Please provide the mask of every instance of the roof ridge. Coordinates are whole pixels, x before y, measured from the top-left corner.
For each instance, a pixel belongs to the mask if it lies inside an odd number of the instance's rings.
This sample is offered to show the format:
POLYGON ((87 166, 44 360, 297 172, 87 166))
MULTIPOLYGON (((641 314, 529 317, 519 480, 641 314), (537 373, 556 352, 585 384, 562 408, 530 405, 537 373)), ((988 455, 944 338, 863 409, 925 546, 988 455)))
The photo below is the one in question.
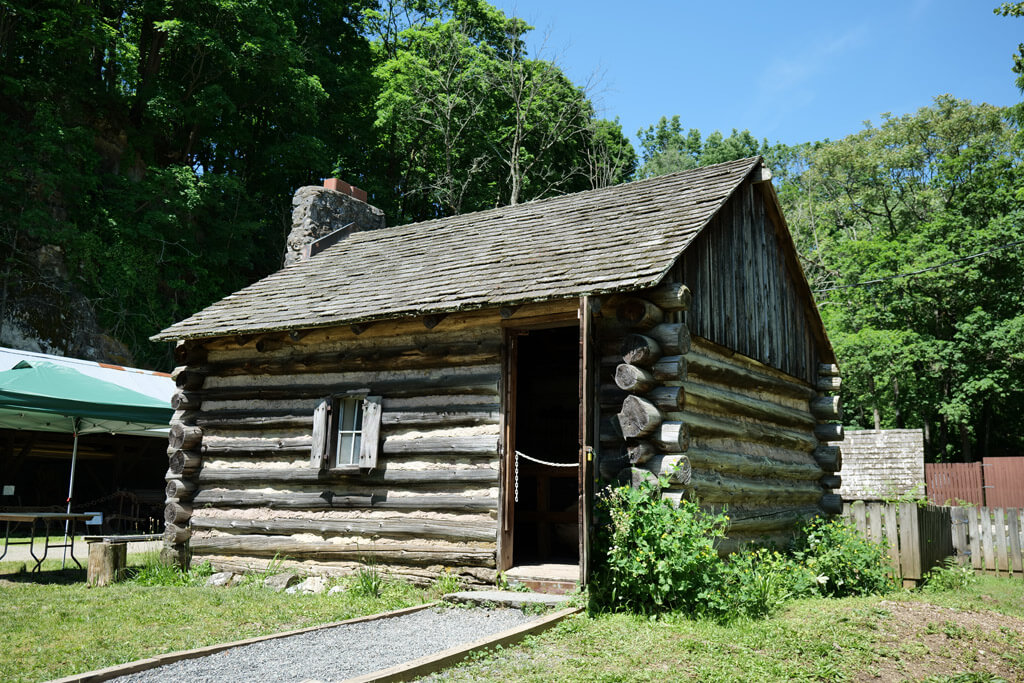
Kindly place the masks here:
POLYGON ((532 207, 583 195, 595 196, 606 192, 628 190, 644 184, 657 184, 680 179, 684 176, 705 174, 727 167, 753 166, 756 161, 764 162, 761 154, 756 156, 722 162, 715 164, 693 168, 607 186, 582 190, 558 195, 530 200, 516 204, 502 205, 486 209, 388 226, 371 230, 376 233, 385 230, 401 228, 409 228, 420 225, 439 223, 459 218, 474 216, 485 216, 489 213, 499 211, 518 210, 522 207, 532 207))

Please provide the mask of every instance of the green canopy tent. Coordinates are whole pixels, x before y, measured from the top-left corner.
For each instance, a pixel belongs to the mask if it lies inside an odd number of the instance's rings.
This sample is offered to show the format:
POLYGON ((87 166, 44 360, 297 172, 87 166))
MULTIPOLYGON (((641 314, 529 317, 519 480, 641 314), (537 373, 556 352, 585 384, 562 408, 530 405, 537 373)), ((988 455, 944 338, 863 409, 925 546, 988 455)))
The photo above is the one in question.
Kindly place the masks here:
POLYGON ((79 434, 100 433, 130 434, 166 437, 167 427, 173 412, 168 402, 84 374, 72 368, 43 361, 21 361, 10 370, 0 372, 0 428, 69 433, 74 437, 66 510, 70 513, 74 484, 79 434))

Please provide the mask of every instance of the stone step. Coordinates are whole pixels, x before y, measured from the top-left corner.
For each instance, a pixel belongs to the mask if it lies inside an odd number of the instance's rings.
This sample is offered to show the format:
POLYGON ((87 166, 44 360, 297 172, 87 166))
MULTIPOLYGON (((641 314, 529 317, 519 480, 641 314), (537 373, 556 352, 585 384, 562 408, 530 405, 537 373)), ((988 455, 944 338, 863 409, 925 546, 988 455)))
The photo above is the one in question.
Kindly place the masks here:
POLYGON ((568 596, 518 591, 486 590, 479 591, 464 591, 448 594, 442 597, 442 601, 455 604, 487 605, 500 607, 519 608, 529 605, 541 605, 549 607, 564 607, 569 600, 568 596))

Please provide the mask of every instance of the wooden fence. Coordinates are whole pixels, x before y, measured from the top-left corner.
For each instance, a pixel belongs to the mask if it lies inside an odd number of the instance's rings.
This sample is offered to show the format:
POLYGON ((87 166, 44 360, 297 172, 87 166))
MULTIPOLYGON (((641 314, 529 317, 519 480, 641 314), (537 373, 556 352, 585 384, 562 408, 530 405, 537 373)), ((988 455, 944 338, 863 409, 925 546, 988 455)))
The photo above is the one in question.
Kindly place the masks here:
POLYGON ((953 542, 951 509, 931 506, 921 507, 913 503, 902 504, 855 501, 844 505, 843 517, 853 522, 858 530, 869 539, 887 544, 894 575, 907 583, 920 581, 927 572, 955 552, 953 542))
POLYGON ((951 507, 952 537, 957 556, 962 563, 970 562, 972 568, 1000 573, 1021 573, 1024 568, 1021 533, 1024 528, 1024 511, 1016 508, 995 508, 985 506, 981 507, 951 507))
POLYGON ((1024 457, 989 457, 983 459, 982 467, 984 480, 985 501, 980 503, 992 508, 1016 508, 1024 506, 1024 457))
POLYGON ((989 457, 978 463, 930 463, 925 465, 925 479, 928 500, 934 505, 944 505, 962 502, 980 506, 1014 508, 1024 507, 1024 457, 989 457))
POLYGON ((926 463, 925 468, 926 489, 928 500, 934 505, 940 506, 960 501, 980 506, 985 504, 981 463, 926 463))

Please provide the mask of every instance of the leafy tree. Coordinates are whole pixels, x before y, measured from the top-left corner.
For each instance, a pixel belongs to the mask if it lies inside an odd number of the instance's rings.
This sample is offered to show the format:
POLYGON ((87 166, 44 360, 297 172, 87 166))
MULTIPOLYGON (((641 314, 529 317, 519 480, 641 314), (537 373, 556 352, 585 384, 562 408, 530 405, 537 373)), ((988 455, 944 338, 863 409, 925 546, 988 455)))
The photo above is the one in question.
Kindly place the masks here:
POLYGON ((0 7, 0 150, 6 162, 0 172, 1 231, 4 293, 41 278, 37 255, 46 245, 59 245, 70 278, 93 303, 103 326, 130 346, 138 363, 167 362, 166 350, 145 341, 150 334, 278 266, 291 195, 295 187, 323 176, 335 157, 360 158, 370 144, 360 131, 369 131, 365 91, 369 82, 369 45, 359 36, 361 4, 273 0, 269 2, 118 0, 102 3, 33 3, 11 0, 0 7))
POLYGON ((572 83, 554 63, 526 55, 524 37, 531 27, 485 3, 465 1, 442 3, 402 3, 401 21, 386 21, 383 12, 374 13, 376 68, 374 74, 381 86, 376 101, 378 142, 369 182, 376 202, 396 222, 425 219, 523 201, 621 180, 636 156, 617 123, 597 121, 583 89, 572 83))
MULTIPOLYGON (((31 289, 58 292, 41 298, 57 302, 84 293, 106 331, 126 343, 131 352, 119 361, 169 365, 168 349, 147 342, 152 333, 277 268, 290 221, 290 199, 296 187, 318 181, 332 169, 368 191, 392 224, 494 206, 582 188, 623 179, 632 151, 617 125, 596 121, 588 98, 554 64, 526 56, 522 39, 529 27, 481 0, 304 0, 111 0, 101 3, 39 3, 5 0, 0 6, 0 210, 0 314, 31 289)), ((75 352, 71 339, 55 350, 75 352)))
POLYGON ((880 127, 871 126, 842 140, 790 148, 776 158, 788 159, 790 167, 781 174, 780 197, 844 373, 843 397, 848 425, 863 427, 923 427, 930 456, 939 460, 1014 452, 1024 446, 1024 433, 1011 427, 1024 407, 1024 250, 1024 207, 1021 202, 1022 174, 1020 150, 1010 144, 1017 130, 1006 121, 1004 110, 946 96, 936 98, 934 105, 902 117, 885 116, 880 127))
POLYGON ((623 134, 621 124, 617 116, 614 120, 600 119, 593 121, 589 144, 584 151, 587 164, 587 174, 594 189, 622 183, 632 178, 636 171, 637 155, 630 140, 623 134))
MULTIPOLYGON (((1015 82, 1020 91, 1024 94, 1024 43, 1019 43, 1017 53, 1013 55, 1013 65, 1012 70, 1017 76, 1015 82)), ((1024 2, 1003 3, 994 10, 996 14, 1006 17, 1013 17, 1017 18, 1024 17, 1024 2)), ((1010 114, 1019 126, 1024 127, 1024 101, 1010 108, 1010 114)), ((1016 142, 1017 147, 1024 147, 1024 134, 1019 133, 1016 142)))
POLYGON ((768 153, 771 149, 766 139, 759 143, 747 129, 739 133, 735 128, 728 138, 716 130, 705 139, 697 129, 690 129, 684 133, 678 114, 671 118, 661 117, 657 123, 639 131, 642 163, 636 174, 638 178, 645 178, 768 153))

